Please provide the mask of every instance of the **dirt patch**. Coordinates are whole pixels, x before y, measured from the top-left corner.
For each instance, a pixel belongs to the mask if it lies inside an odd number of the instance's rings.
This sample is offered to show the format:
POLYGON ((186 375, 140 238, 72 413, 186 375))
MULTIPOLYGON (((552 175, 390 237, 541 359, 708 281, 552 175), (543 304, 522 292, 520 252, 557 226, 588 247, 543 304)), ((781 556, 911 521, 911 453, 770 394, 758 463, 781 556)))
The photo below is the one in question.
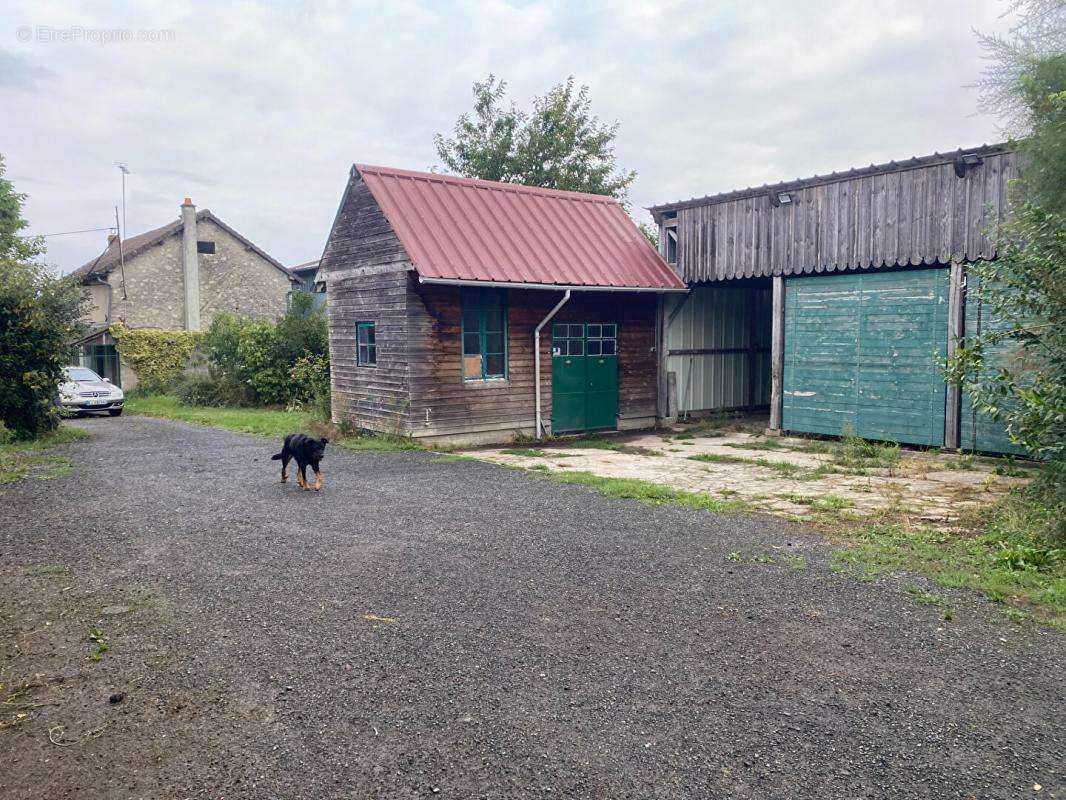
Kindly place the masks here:
POLYGON ((698 426, 676 426, 667 431, 598 439, 554 442, 531 447, 470 450, 467 455, 500 464, 541 471, 583 471, 610 478, 636 479, 721 498, 741 500, 758 509, 805 519, 828 509, 864 516, 900 513, 932 525, 951 525, 966 511, 993 501, 1014 487, 1031 481, 1031 470, 1000 459, 950 455, 935 451, 907 450, 893 447, 790 437, 769 437, 750 430, 724 430, 698 426))

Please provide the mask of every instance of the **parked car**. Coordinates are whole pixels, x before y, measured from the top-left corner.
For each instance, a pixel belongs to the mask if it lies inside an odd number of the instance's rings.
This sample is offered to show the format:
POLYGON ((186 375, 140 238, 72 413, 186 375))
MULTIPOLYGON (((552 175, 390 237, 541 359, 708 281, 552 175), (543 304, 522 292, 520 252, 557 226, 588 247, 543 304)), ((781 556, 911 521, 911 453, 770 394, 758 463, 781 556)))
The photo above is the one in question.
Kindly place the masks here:
POLYGON ((58 389, 59 404, 63 408, 81 415, 87 412, 107 411, 110 416, 120 416, 123 410, 124 394, 121 389, 88 368, 71 366, 64 368, 64 375, 58 389))

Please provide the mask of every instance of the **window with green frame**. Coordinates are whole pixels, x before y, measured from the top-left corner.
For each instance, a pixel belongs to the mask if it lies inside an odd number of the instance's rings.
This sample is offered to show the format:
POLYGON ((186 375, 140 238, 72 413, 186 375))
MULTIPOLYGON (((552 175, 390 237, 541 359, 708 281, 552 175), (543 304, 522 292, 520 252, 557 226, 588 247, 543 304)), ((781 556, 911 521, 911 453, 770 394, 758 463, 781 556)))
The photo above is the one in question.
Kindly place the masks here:
POLYGON ((464 287, 461 292, 462 342, 462 375, 464 380, 481 380, 507 378, 507 309, 503 290, 471 288, 464 287))
POLYGON ((376 331, 374 322, 356 322, 357 366, 376 366, 376 331))

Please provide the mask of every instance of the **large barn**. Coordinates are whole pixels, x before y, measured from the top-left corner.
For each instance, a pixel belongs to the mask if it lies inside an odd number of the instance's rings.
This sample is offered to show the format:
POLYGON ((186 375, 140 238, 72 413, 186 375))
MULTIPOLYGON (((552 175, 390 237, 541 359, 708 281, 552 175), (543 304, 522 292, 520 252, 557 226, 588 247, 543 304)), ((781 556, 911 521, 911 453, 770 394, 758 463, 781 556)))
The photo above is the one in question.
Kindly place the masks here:
POLYGON ((660 258, 616 201, 608 197, 356 164, 352 170, 322 258, 319 276, 327 282, 334 420, 361 428, 447 442, 499 442, 523 435, 637 428, 654 425, 658 418, 659 340, 662 296, 687 292, 684 282, 660 258))
POLYGON ((667 305, 661 403, 673 414, 697 414, 726 409, 766 410, 770 429, 836 435, 850 428, 862 437, 913 444, 1005 452, 1016 451, 999 425, 975 412, 956 387, 945 385, 940 365, 962 335, 989 323, 975 292, 966 292, 967 264, 996 257, 996 243, 988 234, 1005 213, 1008 182, 1017 174, 1016 154, 1006 145, 996 145, 896 162, 656 206, 650 209, 660 228, 663 257, 693 290, 667 305))

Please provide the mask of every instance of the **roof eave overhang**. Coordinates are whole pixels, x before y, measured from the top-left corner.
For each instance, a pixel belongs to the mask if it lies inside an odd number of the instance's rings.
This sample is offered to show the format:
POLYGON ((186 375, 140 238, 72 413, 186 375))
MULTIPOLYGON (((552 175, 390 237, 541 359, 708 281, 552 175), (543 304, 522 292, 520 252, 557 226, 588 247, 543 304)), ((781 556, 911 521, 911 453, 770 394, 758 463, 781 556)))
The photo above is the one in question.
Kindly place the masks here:
POLYGON ((419 275, 419 282, 423 284, 476 287, 564 291, 612 292, 635 293, 685 293, 689 291, 688 287, 632 287, 559 284, 471 280, 443 278, 433 278, 419 275))

